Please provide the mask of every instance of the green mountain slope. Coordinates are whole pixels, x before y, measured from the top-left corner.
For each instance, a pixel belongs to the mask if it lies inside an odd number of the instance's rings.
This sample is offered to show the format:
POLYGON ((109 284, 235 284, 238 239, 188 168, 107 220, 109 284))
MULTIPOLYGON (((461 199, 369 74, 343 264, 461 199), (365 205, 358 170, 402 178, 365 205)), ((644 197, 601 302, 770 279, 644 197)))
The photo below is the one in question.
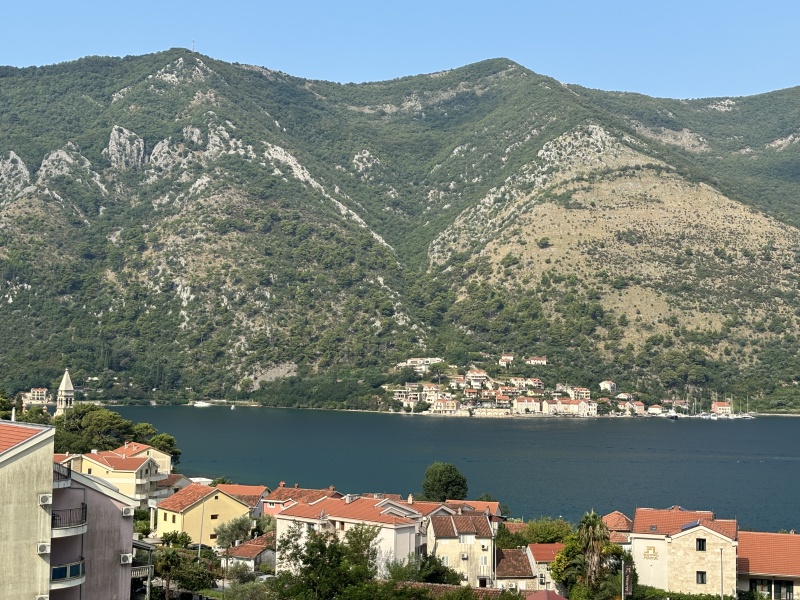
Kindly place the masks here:
POLYGON ((30 69, 0 68, 0 325, 5 333, 0 382, 12 390, 39 385, 68 366, 80 377, 96 376, 117 395, 147 396, 155 390, 223 395, 245 392, 284 375, 382 371, 410 355, 435 354, 464 365, 486 352, 548 353, 556 364, 548 375, 589 386, 610 376, 647 394, 764 393, 783 399, 800 369, 796 361, 797 218, 796 117, 800 91, 788 90, 751 98, 673 101, 569 87, 501 58, 439 73, 355 86, 305 80, 259 67, 224 63, 182 49, 140 57, 98 58, 30 69), (778 219, 743 210, 740 201, 778 219))

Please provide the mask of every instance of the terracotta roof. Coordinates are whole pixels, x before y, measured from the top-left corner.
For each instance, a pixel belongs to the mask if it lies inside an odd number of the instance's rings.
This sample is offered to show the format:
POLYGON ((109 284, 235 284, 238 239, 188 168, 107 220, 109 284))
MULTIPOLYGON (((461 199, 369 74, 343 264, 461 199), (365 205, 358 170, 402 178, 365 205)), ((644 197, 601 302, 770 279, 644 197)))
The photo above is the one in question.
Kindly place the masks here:
POLYGON ((526 596, 526 600, 567 600, 566 598, 560 595, 552 590, 540 590, 526 596))
POLYGON ((386 499, 364 498, 357 497, 348 502, 343 498, 325 498, 311 504, 295 504, 288 507, 279 513, 277 517, 295 517, 313 519, 317 519, 323 516, 333 520, 341 519, 373 523, 403 525, 412 525, 416 522, 404 517, 400 517, 390 513, 391 507, 378 506, 386 499))
POLYGON ((527 526, 527 524, 523 522, 505 522, 504 524, 506 528, 509 532, 513 534, 523 532, 527 526))
POLYGON ((254 559, 260 554, 268 550, 274 550, 275 546, 275 532, 271 531, 243 543, 238 546, 233 547, 227 550, 228 555, 236 558, 249 559, 254 559))
POLYGON ((26 441, 48 430, 49 428, 33 425, 7 421, 0 421, 0 454, 1 454, 26 441))
POLYGON ((369 498, 382 499, 389 499, 401 503, 407 503, 406 498, 399 494, 387 493, 371 492, 369 493, 360 494, 361 497, 369 498))
POLYGON ((180 490, 170 497, 165 499, 158 503, 158 508, 175 512, 182 512, 204 498, 220 492, 216 488, 196 483, 193 483, 180 490))
POLYGON ((621 512, 619 511, 614 511, 602 517, 602 519, 609 531, 628 532, 632 531, 633 521, 621 512))
POLYGON ((271 491, 264 499, 268 501, 285 502, 292 501, 300 503, 310 503, 325 497, 342 497, 341 493, 336 491, 332 486, 326 489, 313 489, 296 487, 286 487, 282 481, 279 486, 271 491))
POLYGON ((737 573, 742 574, 749 574, 800 577, 800 535, 794 534, 740 531, 739 538, 737 564, 737 573))
POLYGON ((167 477, 156 482, 157 488, 172 488, 183 479, 190 480, 182 474, 172 473, 167 475, 167 477))
MULTIPOLYGON (((446 506, 444 503, 412 500, 412 503, 405 503, 412 509, 420 512, 424 516, 428 516, 433 512, 446 506)), ((448 507, 455 511, 457 511, 457 507, 448 507)))
POLYGON ((532 566, 525 551, 520 549, 498 549, 496 555, 497 564, 496 571, 498 578, 515 578, 534 577, 532 566))
POLYGON ((495 515, 500 514, 500 504, 498 501, 494 501, 460 500, 446 500, 445 504, 449 506, 458 506, 464 508, 468 508, 482 513, 488 509, 490 514, 495 515))
POLYGON ((54 454, 53 458, 54 462, 61 464, 62 463, 70 458, 70 455, 65 453, 54 453, 54 454))
POLYGON ((609 542, 616 544, 628 544, 630 541, 629 536, 629 532, 613 531, 609 531, 609 542))
POLYGON ((215 487, 234 497, 245 503, 252 508, 256 507, 262 499, 263 495, 269 491, 267 486, 231 484, 219 484, 215 487))
POLYGON ((117 448, 112 451, 118 454, 124 454, 132 456, 141 452, 152 449, 157 452, 161 452, 163 454, 167 454, 162 451, 149 445, 135 442, 126 442, 124 445, 117 448))
POLYGON ((454 538, 461 534, 473 534, 478 538, 491 538, 493 533, 488 517, 482 514, 478 515, 465 515, 435 515, 430 517, 430 521, 436 538, 454 538))
POLYGON ((118 454, 112 451, 102 451, 95 453, 85 453, 83 457, 108 467, 113 470, 118 471, 135 471, 142 467, 148 461, 152 459, 146 456, 140 457, 134 457, 118 454))
POLYGON ((555 557, 564 547, 564 543, 542 543, 540 544, 529 544, 528 549, 536 562, 539 563, 551 563, 555 557))
POLYGON ((680 532, 685 525, 700 520, 714 520, 714 513, 710 511, 694 511, 685 509, 676 505, 666 509, 637 508, 634 515, 632 532, 641 533, 648 533, 664 535, 669 535, 680 532))
POLYGON ((733 540, 737 539, 738 531, 738 525, 735 519, 731 520, 713 519, 715 520, 702 519, 696 524, 707 528, 733 540))

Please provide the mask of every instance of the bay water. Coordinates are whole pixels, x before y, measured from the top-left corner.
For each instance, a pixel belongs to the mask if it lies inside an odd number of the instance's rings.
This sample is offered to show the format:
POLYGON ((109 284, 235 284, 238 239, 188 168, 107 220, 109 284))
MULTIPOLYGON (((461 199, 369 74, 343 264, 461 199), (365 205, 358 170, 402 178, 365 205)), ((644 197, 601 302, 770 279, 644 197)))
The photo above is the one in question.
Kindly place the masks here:
POLYGON ((718 518, 738 518, 740 528, 769 531, 800 529, 800 419, 788 417, 760 417, 754 420, 721 420, 645 418, 528 418, 488 419, 335 411, 238 407, 139 406, 114 408, 127 419, 152 423, 160 431, 174 435, 183 453, 177 470, 188 476, 226 477, 235 483, 260 484, 273 488, 280 482, 312 488, 334 486, 343 493, 418 493, 427 466, 436 460, 455 464, 467 479, 471 499, 486 492, 508 505, 514 517, 562 516, 574 523, 591 508, 602 514, 618 509, 632 518, 635 507, 665 508, 677 504, 689 509, 714 511, 718 518))

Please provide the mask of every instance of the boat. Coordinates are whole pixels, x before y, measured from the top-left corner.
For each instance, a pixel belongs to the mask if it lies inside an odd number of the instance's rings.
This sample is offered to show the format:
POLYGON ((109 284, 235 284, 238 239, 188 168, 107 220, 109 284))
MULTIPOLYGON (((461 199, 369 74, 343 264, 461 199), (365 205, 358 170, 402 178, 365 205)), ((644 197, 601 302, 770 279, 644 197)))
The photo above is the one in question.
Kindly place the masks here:
POLYGON ((231 406, 231 410, 235 410, 236 409, 236 405, 234 404, 232 405, 231 406))
POLYGON ((194 407, 207 407, 211 406, 211 404, 207 402, 203 401, 195 401, 193 404, 194 407))
POLYGON ((673 407, 666 415, 667 419, 672 420, 676 420, 678 419, 678 415, 676 411, 675 411, 673 407))

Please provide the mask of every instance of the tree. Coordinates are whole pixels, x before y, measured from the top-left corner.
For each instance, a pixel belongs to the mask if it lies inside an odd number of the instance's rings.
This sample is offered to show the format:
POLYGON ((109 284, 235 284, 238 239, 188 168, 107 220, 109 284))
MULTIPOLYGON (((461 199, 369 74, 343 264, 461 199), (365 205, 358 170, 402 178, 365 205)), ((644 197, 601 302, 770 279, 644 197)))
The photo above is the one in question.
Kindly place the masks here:
POLYGON ((422 485, 422 494, 423 498, 429 501, 443 502, 448 499, 461 500, 466 498, 468 489, 466 477, 452 464, 440 462, 435 462, 426 469, 424 479, 422 485))
POLYGON ((441 378, 446 372, 448 367, 445 363, 441 362, 430 364, 428 372, 431 377, 437 377, 437 384, 441 385, 441 378))
POLYGON ((186 560, 185 560, 171 573, 182 589, 193 592, 212 587, 214 580, 214 574, 202 564, 186 560))
POLYGON ((544 516, 539 519, 530 521, 526 526, 523 535, 528 543, 549 543, 562 542, 573 532, 573 528, 571 524, 560 517, 557 520, 547 516, 544 516))
POLYGON ((170 597, 170 583, 175 573, 180 567, 183 561, 181 556, 175 549, 166 549, 158 555, 155 565, 155 572, 164 580, 165 594, 166 599, 170 597))
POLYGON ((609 543, 609 532, 601 516, 593 511, 586 513, 579 524, 577 530, 578 538, 585 564, 584 582, 591 589, 595 588, 602 578, 604 569, 603 560, 604 550, 609 543))
POLYGON ((181 548, 185 548, 192 543, 192 539, 187 532, 168 531, 161 536, 164 544, 168 547, 181 548))
POLYGON ((225 549, 234 546, 237 540, 249 540, 252 529, 252 520, 249 515, 243 515, 220 525, 213 530, 217 537, 216 540, 217 545, 225 549))

